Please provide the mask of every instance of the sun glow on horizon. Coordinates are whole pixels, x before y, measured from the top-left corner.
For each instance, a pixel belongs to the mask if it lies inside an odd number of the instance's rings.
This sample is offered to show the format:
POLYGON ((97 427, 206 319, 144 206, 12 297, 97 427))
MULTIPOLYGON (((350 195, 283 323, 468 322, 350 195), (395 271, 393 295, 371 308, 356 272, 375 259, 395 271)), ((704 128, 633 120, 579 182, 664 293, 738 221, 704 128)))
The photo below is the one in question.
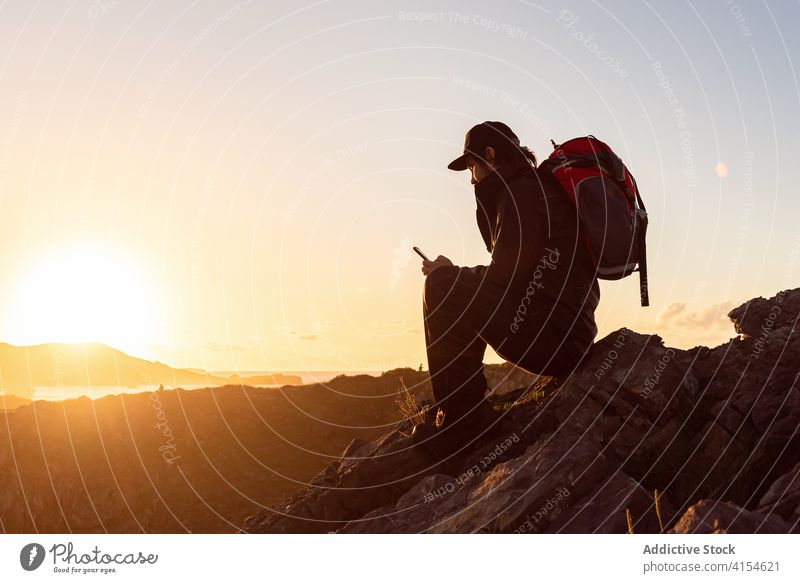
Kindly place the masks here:
POLYGON ((158 339, 163 331, 164 313, 163 299, 157 292, 155 281, 133 259, 120 251, 98 247, 81 246, 54 251, 30 263, 17 278, 8 305, 4 326, 5 332, 3 341, 20 345, 52 342, 79 343, 100 342, 127 352, 143 352, 158 339))

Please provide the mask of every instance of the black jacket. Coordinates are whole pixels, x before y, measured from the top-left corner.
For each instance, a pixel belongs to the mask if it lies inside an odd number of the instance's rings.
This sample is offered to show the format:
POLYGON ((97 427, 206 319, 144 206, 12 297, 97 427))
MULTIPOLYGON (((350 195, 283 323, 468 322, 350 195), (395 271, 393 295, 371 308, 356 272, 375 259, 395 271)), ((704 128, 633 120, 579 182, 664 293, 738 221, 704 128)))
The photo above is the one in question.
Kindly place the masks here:
POLYGON ((476 214, 479 230, 492 257, 490 265, 463 268, 479 278, 481 288, 513 305, 527 295, 531 303, 553 312, 552 325, 563 333, 592 339, 598 334, 594 316, 600 297, 598 281, 583 240, 579 238, 576 208, 551 175, 528 164, 522 167, 508 168, 502 166, 474 185, 477 206, 476 214))

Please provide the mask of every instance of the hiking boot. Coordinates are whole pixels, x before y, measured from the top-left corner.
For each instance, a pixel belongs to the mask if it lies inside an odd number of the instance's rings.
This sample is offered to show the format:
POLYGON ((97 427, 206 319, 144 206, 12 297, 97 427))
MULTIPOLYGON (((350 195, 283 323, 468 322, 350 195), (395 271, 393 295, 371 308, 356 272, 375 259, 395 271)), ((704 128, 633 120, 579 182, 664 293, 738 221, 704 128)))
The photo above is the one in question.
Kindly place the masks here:
POLYGON ((451 427, 439 429, 433 424, 429 423, 420 423, 415 426, 412 432, 412 441, 416 446, 420 446, 423 450, 432 455, 441 462, 445 462, 449 458, 463 448, 466 443, 470 440, 471 436, 465 435, 451 427))
POLYGON ((419 445, 434 437, 437 431, 435 426, 433 423, 426 422, 422 423, 419 423, 413 427, 411 437, 412 435, 412 441, 415 445, 419 445))
POLYGON ((508 430, 508 424, 500 419, 502 414, 494 410, 486 401, 482 401, 480 405, 460 419, 455 422, 447 423, 447 415, 437 417, 436 422, 428 422, 417 424, 412 430, 412 440, 415 445, 420 445, 440 460, 444 460, 460 452, 467 452, 472 445, 489 437, 502 434, 504 430, 508 430))

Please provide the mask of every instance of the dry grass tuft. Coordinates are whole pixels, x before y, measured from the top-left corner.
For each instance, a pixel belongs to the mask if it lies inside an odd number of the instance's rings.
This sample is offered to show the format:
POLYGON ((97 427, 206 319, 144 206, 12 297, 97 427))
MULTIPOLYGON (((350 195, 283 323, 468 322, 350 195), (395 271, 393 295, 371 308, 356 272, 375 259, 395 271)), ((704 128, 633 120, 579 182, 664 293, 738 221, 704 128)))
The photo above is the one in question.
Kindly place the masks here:
POLYGON ((421 407, 415 396, 407 387, 404 381, 403 377, 399 377, 400 389, 399 394, 395 401, 404 419, 410 420, 413 425, 425 422, 425 408, 421 407))
POLYGON ((654 489, 654 503, 659 525, 660 533, 664 533, 664 530, 661 513, 660 502, 659 494, 657 489, 654 489))

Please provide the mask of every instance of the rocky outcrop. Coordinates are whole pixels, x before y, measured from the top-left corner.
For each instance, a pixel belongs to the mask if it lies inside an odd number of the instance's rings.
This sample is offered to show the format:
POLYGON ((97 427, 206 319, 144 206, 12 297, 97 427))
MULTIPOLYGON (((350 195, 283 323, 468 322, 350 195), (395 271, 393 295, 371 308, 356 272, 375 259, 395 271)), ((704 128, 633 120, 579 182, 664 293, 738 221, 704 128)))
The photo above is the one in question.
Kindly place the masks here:
POLYGON ((690 507, 670 532, 681 534, 717 534, 726 533, 739 534, 762 533, 787 533, 792 531, 792 525, 775 515, 746 510, 732 503, 715 500, 702 500, 696 504, 690 507))
POLYGON ((241 526, 244 532, 400 532, 607 533, 710 532, 797 532, 800 519, 800 388, 797 381, 800 370, 800 288, 747 302, 728 313, 739 336, 715 348, 699 346, 688 350, 667 347, 660 336, 621 329, 598 341, 592 354, 576 372, 564 378, 542 378, 518 391, 494 391, 489 400, 503 416, 502 432, 478 440, 442 463, 434 460, 411 444, 411 421, 402 421, 377 440, 352 441, 338 460, 280 504, 250 516, 241 526))

